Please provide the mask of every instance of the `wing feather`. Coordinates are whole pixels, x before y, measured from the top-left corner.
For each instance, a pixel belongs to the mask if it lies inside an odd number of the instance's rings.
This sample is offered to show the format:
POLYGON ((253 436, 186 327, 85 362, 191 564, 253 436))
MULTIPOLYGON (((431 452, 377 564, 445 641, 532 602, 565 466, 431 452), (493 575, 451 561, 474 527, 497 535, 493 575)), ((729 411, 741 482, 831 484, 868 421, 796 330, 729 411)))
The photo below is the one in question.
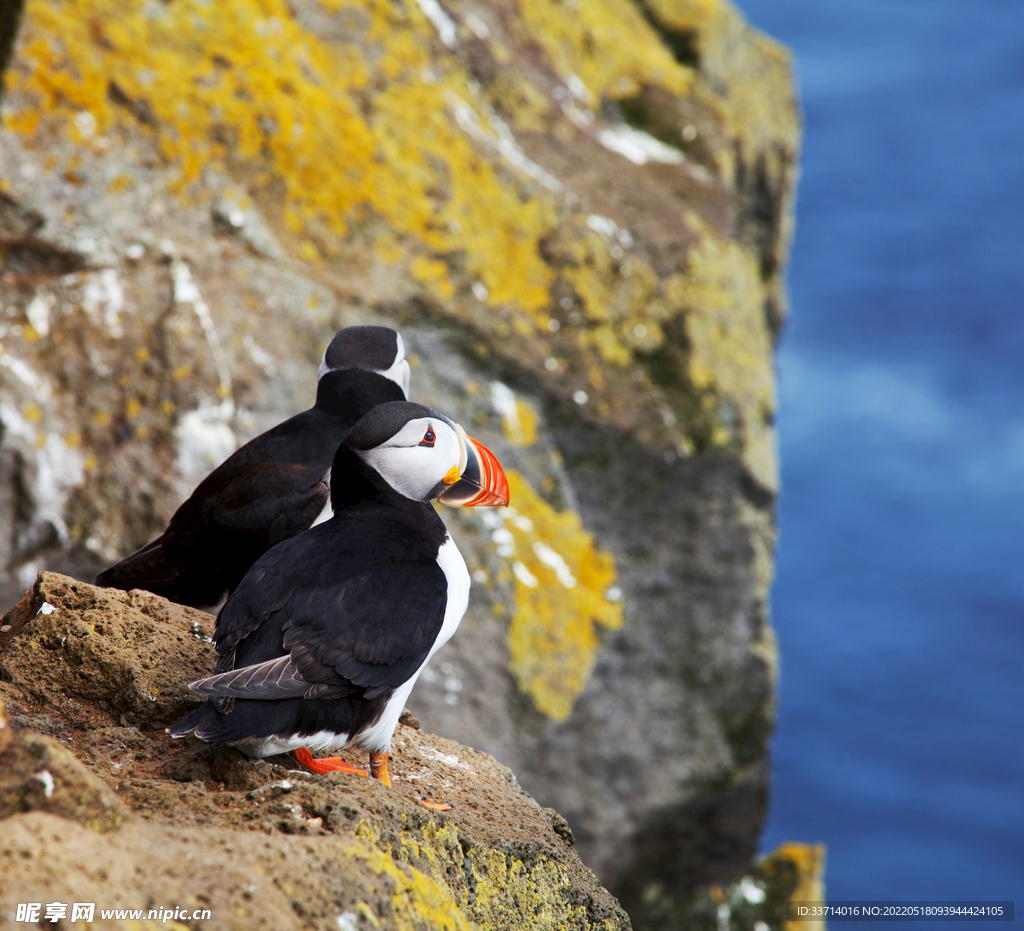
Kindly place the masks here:
POLYGON ((342 684, 329 682, 311 682, 303 677, 290 657, 285 655, 276 659, 218 674, 190 683, 190 689, 200 694, 217 698, 238 698, 262 700, 275 700, 299 697, 323 697, 336 696, 353 691, 342 684))
POLYGON ((323 560, 325 539, 313 530, 283 543, 263 556, 224 607, 218 620, 216 638, 221 657, 214 676, 194 684, 196 691, 218 697, 278 698, 295 697, 318 698, 358 693, 365 698, 377 698, 405 682, 422 666, 442 626, 447 600, 447 583, 443 571, 434 561, 402 562, 395 560, 352 568, 352 559, 339 552, 336 559, 323 560), (296 573, 296 564, 320 567, 296 573))

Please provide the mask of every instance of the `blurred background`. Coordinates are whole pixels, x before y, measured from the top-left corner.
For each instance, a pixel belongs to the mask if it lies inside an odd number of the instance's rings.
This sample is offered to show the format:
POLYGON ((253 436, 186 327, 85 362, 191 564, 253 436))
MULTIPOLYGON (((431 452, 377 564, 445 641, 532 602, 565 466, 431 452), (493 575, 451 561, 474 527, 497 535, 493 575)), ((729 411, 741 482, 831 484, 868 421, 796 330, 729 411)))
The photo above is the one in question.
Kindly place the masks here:
POLYGON ((793 305, 779 353, 782 481, 778 559, 772 606, 782 659, 780 706, 774 746, 773 802, 762 849, 795 838, 827 842, 829 899, 1024 899, 1024 676, 1020 667, 1024 648, 1024 318, 1020 306, 1024 277, 1024 35, 1021 4, 1010 0, 740 0, 747 18, 796 52, 806 131, 789 286, 793 305))

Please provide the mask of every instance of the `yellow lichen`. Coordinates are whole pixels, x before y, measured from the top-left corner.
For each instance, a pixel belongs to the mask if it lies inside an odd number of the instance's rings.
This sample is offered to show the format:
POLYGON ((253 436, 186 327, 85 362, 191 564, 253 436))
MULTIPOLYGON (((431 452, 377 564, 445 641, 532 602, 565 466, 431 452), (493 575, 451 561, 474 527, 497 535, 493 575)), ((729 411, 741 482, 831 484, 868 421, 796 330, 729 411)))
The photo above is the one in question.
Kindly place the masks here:
POLYGON ((774 432, 771 425, 776 404, 771 335, 764 309, 765 292, 755 255, 735 241, 719 238, 692 212, 686 220, 698 235, 697 243, 691 248, 687 275, 674 283, 673 296, 686 311, 686 331, 691 348, 689 378, 697 390, 711 392, 704 397, 712 405, 716 399, 729 402, 738 410, 740 436, 732 436, 723 424, 717 423, 711 440, 718 445, 739 444, 744 460, 756 478, 770 490, 778 486, 778 468, 774 432))
POLYGON ((585 315, 592 323, 591 327, 582 330, 578 338, 579 346, 592 350, 601 364, 620 368, 630 364, 635 347, 648 352, 658 347, 664 338, 661 328, 651 321, 664 310, 655 298, 659 280, 656 272, 642 259, 634 257, 626 263, 617 264, 606 241, 596 233, 589 231, 563 244, 569 262, 562 273, 579 298, 585 315), (642 323, 645 328, 638 333, 637 326, 642 323))
MULTIPOLYGON (((452 890, 452 903, 481 927, 509 926, 508 902, 513 899, 523 928, 558 928, 574 926, 577 918, 581 927, 591 925, 583 905, 569 908, 557 891, 565 888, 570 881, 564 869, 541 853, 529 866, 506 851, 474 846, 468 854, 463 852, 458 829, 454 824, 440 825, 430 822, 417 830, 403 830, 400 835, 401 849, 392 852, 397 860, 408 864, 410 873, 415 869, 420 870, 428 883, 432 880, 442 887, 450 878, 453 863, 458 864, 460 871, 472 876, 472 893, 460 884, 452 890)), ((422 905, 432 900, 424 894, 424 882, 416 883, 417 915, 424 917, 431 912, 422 905)), ((445 898, 434 897, 433 902, 441 904, 440 917, 444 916, 445 898)), ((390 876, 405 869, 396 865, 387 871, 390 876)), ((440 912, 433 910, 432 917, 437 918, 440 912)))
MULTIPOLYGON (((807 844, 788 842, 781 845, 769 855, 769 859, 778 860, 790 860, 798 869, 798 885, 789 898, 793 902, 820 902, 825 900, 824 876, 826 855, 826 848, 824 844, 807 844)), ((785 920, 783 924, 784 931, 824 931, 826 924, 823 920, 799 921, 785 920)))
POLYGON ((692 81, 692 72, 680 66, 643 17, 638 7, 627 0, 591 0, 575 3, 553 3, 548 0, 520 0, 520 8, 524 23, 531 37, 544 51, 560 77, 571 82, 570 88, 583 104, 594 104, 604 97, 619 99, 632 95, 644 84, 659 85, 675 93, 682 93, 692 81), (582 89, 573 79, 582 82, 582 89))
POLYGON ((794 140, 799 132, 799 119, 792 95, 791 61, 789 52, 779 43, 749 26, 735 6, 727 0, 646 0, 646 6, 662 26, 676 33, 698 36, 701 69, 711 77, 712 92, 706 85, 700 94, 721 113, 729 132, 740 139, 748 156, 756 150, 771 152, 772 143, 794 140))
MULTIPOLYGON (((674 274, 592 225, 557 179, 547 186, 523 169, 528 132, 587 132, 587 108, 599 114, 601 99, 625 99, 647 84, 696 102, 708 115, 721 159, 766 157, 772 167, 791 156, 796 131, 784 50, 753 34, 726 0, 651 0, 645 8, 668 30, 695 33, 702 63, 699 72, 676 63, 662 39, 630 0, 521 0, 486 45, 501 67, 494 81, 480 88, 467 71, 467 56, 446 50, 417 3, 385 0, 319 0, 319 9, 299 14, 284 0, 182 0, 158 5, 144 0, 28 0, 15 60, 8 73, 3 127, 46 145, 51 130, 77 142, 78 152, 52 167, 59 177, 105 155, 119 138, 128 138, 138 166, 149 162, 137 135, 146 133, 178 175, 181 195, 202 198, 208 178, 234 177, 229 196, 241 207, 258 206, 292 253, 320 265, 336 262, 358 235, 379 263, 403 269, 402 282, 443 302, 441 310, 480 330, 482 356, 506 339, 547 337, 555 315, 563 320, 542 360, 570 390, 586 388, 593 416, 616 417, 632 401, 617 370, 636 365, 635 384, 643 384, 645 364, 682 317, 692 348, 688 372, 710 443, 738 450, 763 485, 776 486, 770 335, 761 309, 767 297, 777 298, 778 280, 763 282, 753 253, 693 216, 688 223, 697 240, 680 249, 674 274), (536 44, 572 94, 556 98, 517 52, 536 44), (564 309, 580 319, 568 327, 550 293, 557 276, 564 309), (721 416, 720 404, 736 406, 740 417, 721 416), (470 284, 483 305, 465 297, 470 284)), ((520 430, 503 423, 508 440, 526 446, 537 431, 520 415, 520 430)), ((679 448, 702 448, 689 424, 680 424, 671 440, 679 448)), ((131 160, 108 184, 113 192, 132 189, 131 160)), ((182 365, 171 374, 176 383, 192 372, 182 365)), ((720 166, 715 185, 734 176, 720 166)), ((465 11, 448 3, 448 14, 458 19, 465 11)), ((356 270, 378 281, 380 269, 356 270)))
POLYGON ((512 445, 520 447, 530 447, 536 442, 538 433, 538 414, 529 403, 517 397, 511 409, 502 413, 502 430, 505 437, 512 445))
POLYGON ((393 886, 391 901, 394 926, 399 931, 420 931, 423 927, 450 931, 470 931, 474 926, 459 907, 448 888, 441 882, 411 867, 400 865, 393 858, 371 846, 361 844, 352 850, 354 856, 365 862, 370 869, 391 879, 393 886))
MULTIPOLYGON (((10 97, 19 101, 6 118, 6 127, 30 136, 51 119, 84 145, 110 131, 131 112, 146 114, 164 156, 179 168, 183 186, 198 181, 207 165, 241 158, 283 182, 287 198, 284 220, 293 230, 316 229, 321 240, 305 239, 298 250, 307 258, 336 252, 325 231, 340 237, 369 211, 383 217, 392 232, 415 239, 429 254, 463 253, 467 270, 486 285, 492 302, 533 310, 547 303, 551 272, 540 257, 537 244, 555 222, 550 194, 523 199, 516 187, 504 181, 451 115, 454 106, 481 118, 466 74, 453 65, 448 74, 434 74, 428 37, 433 28, 414 3, 400 10, 379 0, 323 3, 339 16, 362 11, 368 32, 348 42, 323 40, 304 27, 283 0, 228 0, 215 4, 192 0, 154 6, 141 0, 85 0, 60 3, 30 0, 25 9, 24 43, 10 81, 10 97), (360 96, 374 89, 372 113, 360 110, 360 96), (131 109, 116 107, 112 99, 131 101, 131 109)), ((451 296, 448 266, 425 256, 416 276, 441 299, 451 296)))
POLYGON ((510 669, 520 689, 530 696, 539 711, 558 721, 567 719, 576 698, 586 686, 601 644, 600 629, 611 630, 622 628, 623 618, 621 601, 609 599, 617 577, 612 555, 595 547, 593 537, 583 529, 579 515, 572 511, 558 512, 539 496, 520 473, 508 469, 510 496, 515 505, 504 512, 500 546, 510 565, 515 587, 515 609, 508 633, 510 669))

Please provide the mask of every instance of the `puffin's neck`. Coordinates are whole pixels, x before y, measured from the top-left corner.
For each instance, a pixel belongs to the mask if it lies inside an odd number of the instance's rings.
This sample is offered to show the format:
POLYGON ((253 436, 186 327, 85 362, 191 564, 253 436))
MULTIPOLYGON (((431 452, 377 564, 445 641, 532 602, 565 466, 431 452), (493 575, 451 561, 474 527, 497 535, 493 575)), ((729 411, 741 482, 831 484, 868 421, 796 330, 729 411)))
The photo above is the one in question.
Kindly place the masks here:
POLYGON ((379 373, 362 369, 350 368, 326 372, 318 381, 315 409, 327 414, 338 415, 346 414, 354 410, 367 411, 379 404, 397 400, 405 400, 404 393, 399 385, 379 373))

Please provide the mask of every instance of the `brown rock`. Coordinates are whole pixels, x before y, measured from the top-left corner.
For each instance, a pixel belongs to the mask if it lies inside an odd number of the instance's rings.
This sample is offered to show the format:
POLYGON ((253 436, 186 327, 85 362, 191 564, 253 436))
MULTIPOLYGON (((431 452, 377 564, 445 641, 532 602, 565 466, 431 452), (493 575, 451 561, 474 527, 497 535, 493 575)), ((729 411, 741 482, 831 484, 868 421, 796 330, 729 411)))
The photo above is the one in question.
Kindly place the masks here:
POLYGON ((9 711, 43 731, 49 730, 43 720, 55 713, 79 726, 94 722, 96 706, 121 725, 160 729, 188 713, 197 704, 186 683, 207 674, 217 658, 209 638, 213 631, 213 617, 203 612, 174 605, 147 592, 102 589, 52 573, 41 573, 34 588, 12 612, 12 628, 18 633, 0 656, 0 677, 21 695, 22 706, 9 705, 9 711))
POLYGON ((252 762, 231 748, 169 738, 162 726, 187 711, 188 698, 160 677, 176 669, 184 680, 213 665, 209 644, 191 635, 199 613, 141 593, 110 592, 46 572, 33 590, 55 609, 31 618, 4 651, 0 699, 9 712, 0 739, 26 722, 62 736, 60 741, 20 728, 0 755, 0 872, 0 914, 14 911, 17 902, 95 902, 98 908, 210 910, 216 928, 323 928, 378 926, 385 928, 629 928, 628 917, 573 852, 565 821, 524 793, 513 774, 490 756, 402 724, 396 734, 391 764, 392 786, 341 774, 318 776, 290 768, 288 757, 252 762), (441 815, 419 804, 422 794, 452 803, 454 810, 441 815))
POLYGON ((115 829, 121 822, 125 810, 114 793, 57 741, 29 731, 17 731, 10 743, 0 754, 0 820, 22 812, 41 811, 77 822, 100 834, 115 829))

